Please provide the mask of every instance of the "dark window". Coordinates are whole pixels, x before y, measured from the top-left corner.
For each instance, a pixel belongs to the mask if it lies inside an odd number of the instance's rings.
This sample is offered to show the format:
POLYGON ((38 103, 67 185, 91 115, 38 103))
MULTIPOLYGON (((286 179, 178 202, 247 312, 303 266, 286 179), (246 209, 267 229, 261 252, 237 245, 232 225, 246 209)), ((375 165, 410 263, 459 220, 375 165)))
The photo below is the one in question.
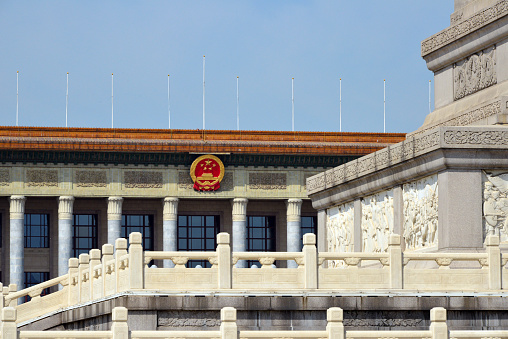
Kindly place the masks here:
POLYGON ((73 243, 74 257, 78 258, 80 254, 85 253, 89 253, 90 249, 98 248, 97 231, 97 215, 83 214, 74 214, 73 217, 73 243))
MULTIPOLYGON (((247 251, 252 252, 272 252, 276 250, 275 241, 275 231, 276 227, 275 220, 275 216, 248 216, 247 219, 248 222, 247 227, 247 251)), ((256 260, 248 260, 248 267, 251 267, 253 264, 260 267, 260 263, 256 260)))
POLYGON ((129 239, 129 234, 133 232, 141 232, 143 240, 142 245, 144 250, 150 251, 154 249, 154 245, 153 230, 154 220, 153 215, 122 215, 121 237, 129 239))
POLYGON ((316 244, 317 242, 317 234, 316 229, 317 221, 317 216, 302 216, 301 219, 301 233, 302 249, 303 247, 303 235, 309 233, 311 233, 316 234, 316 244))
POLYGON ((49 248, 49 214, 24 214, 24 248, 49 248))
MULTIPOLYGON (((39 284, 48 280, 49 280, 49 272, 24 272, 24 288, 26 288, 39 284)), ((49 294, 49 288, 47 288, 42 291, 41 296, 43 296, 49 294)), ((26 302, 30 300, 31 299, 28 295, 24 297, 24 302, 26 302)))
MULTIPOLYGON (((178 251, 215 251, 217 246, 216 241, 216 237, 219 230, 219 216, 198 216, 178 215, 178 251)), ((193 267, 200 265, 204 268, 208 268, 212 265, 206 260, 191 260, 187 263, 187 267, 193 267)))

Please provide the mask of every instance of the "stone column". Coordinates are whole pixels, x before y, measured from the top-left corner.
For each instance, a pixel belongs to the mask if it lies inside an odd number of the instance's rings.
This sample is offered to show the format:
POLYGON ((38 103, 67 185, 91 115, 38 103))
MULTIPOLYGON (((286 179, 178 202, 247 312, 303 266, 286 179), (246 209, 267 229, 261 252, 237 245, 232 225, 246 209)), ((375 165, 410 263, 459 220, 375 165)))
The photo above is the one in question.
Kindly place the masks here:
POLYGON ((16 284, 19 291, 24 288, 24 215, 26 198, 23 196, 11 196, 9 200, 10 202, 10 262, 9 266, 10 284, 16 284))
POLYGON ((116 239, 121 237, 121 225, 122 209, 123 197, 109 197, 108 200, 108 243, 114 245, 116 239))
MULTIPOLYGON (((247 207, 248 199, 244 198, 235 198, 232 202, 232 211, 233 225, 232 229, 233 241, 233 252, 245 252, 247 249, 247 220, 246 211, 247 207)), ((243 268, 247 267, 247 262, 243 260, 238 261, 235 267, 239 268, 243 268)))
MULTIPOLYGON (((177 223, 178 205, 179 199, 174 197, 166 197, 163 201, 163 251, 177 251, 177 242, 178 238, 177 231, 177 223)), ((170 268, 174 267, 174 263, 170 260, 164 260, 162 265, 166 268, 170 268)))
POLYGON ((73 209, 74 197, 70 196, 61 196, 58 200, 59 204, 58 209, 58 277, 68 273, 68 262, 73 253, 73 236, 72 227, 73 209))
MULTIPOLYGON (((302 250, 301 233, 301 211, 302 199, 288 199, 286 203, 287 209, 287 252, 299 252, 302 250)), ((294 260, 287 261, 287 268, 297 268, 298 266, 294 260)))

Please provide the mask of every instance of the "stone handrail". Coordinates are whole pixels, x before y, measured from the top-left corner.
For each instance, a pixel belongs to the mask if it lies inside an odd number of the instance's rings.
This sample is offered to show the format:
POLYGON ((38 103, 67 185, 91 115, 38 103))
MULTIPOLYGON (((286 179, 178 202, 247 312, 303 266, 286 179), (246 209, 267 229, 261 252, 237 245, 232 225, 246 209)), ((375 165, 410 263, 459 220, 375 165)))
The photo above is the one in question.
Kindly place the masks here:
POLYGON ((340 291, 428 292, 433 291, 451 292, 456 291, 499 291, 508 289, 508 269, 503 268, 508 261, 508 255, 500 254, 499 237, 489 236, 485 240, 486 253, 414 253, 402 252, 400 235, 390 235, 387 253, 349 253, 317 252, 314 234, 304 234, 304 246, 301 252, 231 252, 229 233, 218 233, 216 252, 179 252, 143 251, 141 233, 130 233, 130 245, 127 250, 127 239, 117 239, 115 243, 116 252, 110 244, 103 245, 102 250, 95 249, 69 260, 69 270, 67 274, 17 292, 15 284, 4 288, 0 300, 0 308, 5 306, 17 306, 18 320, 23 321, 65 308, 126 292, 145 291, 156 291, 166 293, 238 292, 251 291, 286 293, 294 291, 329 293, 340 291), (191 259, 206 259, 213 265, 210 269, 185 268, 185 264, 191 259), (237 260, 258 260, 264 269, 236 268, 237 260), (271 268, 275 260, 296 260, 298 268, 271 268), (173 260, 175 267, 146 267, 150 260, 173 260), (440 269, 427 265, 406 265, 411 260, 436 262, 440 269), (453 261, 475 261, 481 264, 474 267, 459 265, 451 265, 453 261), (322 263, 339 260, 345 263, 340 269, 322 263), (27 295, 33 298, 24 304, 16 305, 19 299, 27 295), (41 290, 51 287, 54 292, 40 297, 41 290), (378 261, 382 264, 371 265, 372 261, 378 261), (62 285, 61 289, 56 291, 56 285, 62 285), (369 265, 362 265, 362 261, 367 261, 369 265))
POLYGON ((219 331, 130 331, 128 324, 128 310, 124 307, 115 307, 112 312, 112 322, 110 331, 18 331, 16 326, 17 312, 12 306, 1 309, 0 335, 2 339, 47 339, 53 338, 60 339, 93 339, 106 338, 119 339, 178 338, 207 338, 234 339, 247 338, 251 339, 272 338, 299 338, 314 339, 318 338, 339 339, 393 338, 404 339, 457 339, 462 338, 467 339, 496 338, 503 339, 508 338, 508 331, 494 331, 490 330, 470 331, 449 331, 446 320, 447 316, 446 309, 439 307, 432 308, 430 312, 430 325, 429 330, 363 331, 346 331, 343 322, 343 309, 336 307, 327 309, 327 324, 325 330, 303 330, 289 331, 279 330, 275 331, 251 330, 246 331, 238 330, 236 309, 232 307, 225 307, 221 309, 220 317, 221 322, 219 331))

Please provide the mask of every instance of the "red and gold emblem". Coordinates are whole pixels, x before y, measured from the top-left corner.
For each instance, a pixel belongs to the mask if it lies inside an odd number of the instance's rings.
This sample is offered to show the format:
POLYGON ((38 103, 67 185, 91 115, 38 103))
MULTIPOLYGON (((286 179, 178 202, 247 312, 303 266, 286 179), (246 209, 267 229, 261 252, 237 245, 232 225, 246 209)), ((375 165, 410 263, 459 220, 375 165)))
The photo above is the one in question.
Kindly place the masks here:
POLYGON ((190 174, 194 184, 193 189, 200 191, 217 191, 220 187, 220 183, 224 176, 224 166, 221 160, 217 157, 213 155, 204 155, 197 158, 191 165, 190 174))

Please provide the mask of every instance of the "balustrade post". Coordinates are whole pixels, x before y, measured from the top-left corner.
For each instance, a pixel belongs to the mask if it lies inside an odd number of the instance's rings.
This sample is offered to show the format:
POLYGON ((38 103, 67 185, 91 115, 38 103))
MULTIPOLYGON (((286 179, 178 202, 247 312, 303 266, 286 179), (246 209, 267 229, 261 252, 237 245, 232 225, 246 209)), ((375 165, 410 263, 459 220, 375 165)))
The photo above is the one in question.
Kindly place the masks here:
POLYGON ((489 290, 500 290, 502 285, 501 278, 502 280, 501 254, 499 245, 500 243, 499 236, 491 235, 486 237, 485 244, 488 257, 489 281, 489 290))
POLYGON ((332 307, 327 310, 327 323, 326 330, 328 334, 328 339, 345 339, 345 334, 343 322, 343 310, 338 307, 332 307))
POLYGON ((225 307, 221 309, 221 321, 220 330, 222 339, 238 339, 238 331, 236 322, 237 318, 236 309, 232 307, 225 307))
POLYGON ((104 244, 102 247, 102 269, 103 281, 102 288, 103 290, 102 295, 105 296, 107 295, 107 289, 106 278, 108 270, 108 265, 107 263, 113 259, 114 247, 112 244, 104 244))
POLYGON ((430 314, 431 325, 430 326, 430 330, 432 334, 432 339, 449 339, 449 334, 448 329, 446 321, 447 317, 446 309, 440 307, 436 307, 431 309, 430 314))
POLYGON ((84 289, 87 283, 87 280, 89 280, 89 255, 85 253, 83 253, 79 255, 79 257, 78 278, 79 294, 79 302, 85 302, 89 301, 90 297, 91 296, 86 296, 85 292, 84 294, 84 289))
MULTIPOLYGON (((17 292, 17 284, 9 284, 8 289, 9 294, 12 293, 17 292)), ((18 303, 18 300, 16 299, 11 299, 11 300, 8 306, 11 307, 16 307, 18 303)))
POLYGON ((68 262, 68 278, 69 282, 68 287, 69 285, 68 294, 68 304, 69 306, 77 304, 79 300, 79 272, 78 268, 79 266, 79 262, 77 258, 70 258, 68 262), (76 281, 74 281, 74 275, 76 275, 76 281))
POLYGON ((115 293, 120 292, 120 277, 121 257, 127 254, 127 240, 123 238, 118 238, 115 242, 115 285, 116 283, 115 289, 115 293))
POLYGON ((0 331, 2 339, 17 339, 16 313, 16 309, 13 307, 7 307, 2 309, 0 331))
POLYGON ((395 289, 403 289, 403 265, 401 243, 401 239, 400 235, 395 234, 391 234, 389 238, 389 247, 388 245, 390 276, 390 288, 395 289))
POLYGON ((5 299, 9 292, 9 287, 7 286, 3 286, 2 290, 1 291, 2 293, 3 307, 7 307, 10 306, 6 304, 6 299, 5 299))
POLYGON ((130 244, 129 249, 129 283, 130 289, 144 289, 144 253, 142 245, 142 234, 138 232, 132 232, 129 236, 129 240, 130 244))
POLYGON ((315 234, 308 233, 303 236, 303 251, 304 259, 305 281, 305 289, 318 289, 318 274, 319 276, 318 267, 318 258, 316 244, 316 238, 315 234))
MULTIPOLYGON (((1 293, 0 298, 0 310, 4 308, 5 306, 5 301, 3 293, 1 293)), ((0 291, 3 291, 3 285, 0 281, 0 291)))
POLYGON ((90 259, 89 263, 90 291, 90 300, 94 300, 94 287, 95 271, 94 267, 100 264, 101 255, 101 251, 98 249, 91 249, 89 253, 90 259))
POLYGON ((123 307, 115 307, 112 312, 112 326, 111 324, 112 339, 129 339, 129 330, 127 322, 128 312, 127 308, 123 307))
POLYGON ((227 233, 219 233, 217 236, 217 247, 218 275, 218 289, 232 289, 232 263, 230 243, 230 235, 227 233))

